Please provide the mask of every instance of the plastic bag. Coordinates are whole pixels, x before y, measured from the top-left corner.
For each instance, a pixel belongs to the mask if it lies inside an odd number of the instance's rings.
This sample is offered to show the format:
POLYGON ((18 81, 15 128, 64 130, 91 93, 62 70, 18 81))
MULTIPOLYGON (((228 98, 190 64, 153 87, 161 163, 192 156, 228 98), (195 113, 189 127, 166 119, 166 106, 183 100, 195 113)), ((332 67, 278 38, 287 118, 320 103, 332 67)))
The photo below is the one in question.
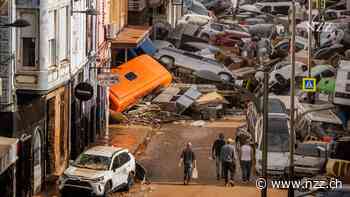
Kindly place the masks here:
POLYGON ((198 179, 198 172, 197 168, 194 168, 192 172, 192 178, 194 179, 198 179))

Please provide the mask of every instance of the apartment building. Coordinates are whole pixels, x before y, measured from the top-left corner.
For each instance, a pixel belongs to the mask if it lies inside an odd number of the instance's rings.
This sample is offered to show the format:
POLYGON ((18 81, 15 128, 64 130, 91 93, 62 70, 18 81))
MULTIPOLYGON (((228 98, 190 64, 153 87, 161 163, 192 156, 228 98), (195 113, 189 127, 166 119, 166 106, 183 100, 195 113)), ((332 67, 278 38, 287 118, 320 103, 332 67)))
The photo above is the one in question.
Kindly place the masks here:
POLYGON ((57 178, 67 167, 69 159, 75 157, 87 146, 96 139, 96 136, 99 132, 95 122, 100 118, 98 111, 97 86, 96 77, 95 60, 97 35, 96 30, 96 14, 90 11, 96 9, 96 1, 90 0, 8 0, 0 2, 0 25, 10 23, 17 19, 25 19, 30 25, 22 28, 1 28, 0 53, 1 72, 0 116, 2 120, 0 126, 0 136, 10 137, 19 139, 18 145, 19 149, 16 165, 16 196, 30 196, 43 190, 45 186, 44 181, 57 178), (76 98, 75 87, 81 83, 89 84, 93 89, 93 96, 89 101, 83 101, 76 98))

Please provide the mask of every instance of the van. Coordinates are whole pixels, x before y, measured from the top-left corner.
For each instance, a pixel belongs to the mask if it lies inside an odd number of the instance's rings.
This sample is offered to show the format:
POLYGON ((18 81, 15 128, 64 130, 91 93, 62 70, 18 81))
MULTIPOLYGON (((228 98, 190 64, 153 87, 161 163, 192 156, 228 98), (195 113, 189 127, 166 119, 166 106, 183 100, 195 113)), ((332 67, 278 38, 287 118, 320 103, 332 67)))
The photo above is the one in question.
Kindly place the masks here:
POLYGON ((112 70, 112 72, 119 76, 119 82, 115 84, 110 87, 110 109, 118 112, 122 112, 129 108, 133 105, 138 102, 138 100, 147 95, 153 91, 158 90, 162 88, 168 87, 172 81, 172 75, 159 63, 151 57, 147 55, 141 55, 136 57, 112 70))
MULTIPOLYGON (((288 15, 291 5, 292 7, 292 2, 290 1, 287 1, 283 2, 261 2, 253 4, 262 12, 267 13, 269 13, 275 15, 288 15)), ((295 3, 297 11, 299 8, 300 10, 300 5, 299 3, 295 3)))
MULTIPOLYGON (((268 155, 267 174, 272 176, 276 176, 283 175, 288 172, 289 162, 289 136, 291 131, 286 107, 282 101, 276 98, 269 98, 268 110, 268 130, 267 134, 268 140, 268 155)), ((263 135, 263 117, 262 113, 258 113, 258 108, 252 102, 248 104, 247 120, 248 122, 248 129, 254 138, 255 143, 256 165, 255 167, 258 174, 260 174, 262 169, 263 135)))
MULTIPOLYGON (((268 153, 267 174, 273 176, 285 175, 288 171, 289 165, 289 142, 290 128, 288 115, 283 113, 269 113, 268 122, 268 129, 267 133, 268 143, 268 153)), ((256 170, 260 175, 262 168, 262 163, 263 141, 263 121, 262 117, 257 121, 255 141, 256 140, 256 170)))
POLYGON ((333 97, 333 102, 336 104, 349 106, 350 104, 350 61, 341 60, 339 66, 337 70, 336 82, 334 98, 333 97))

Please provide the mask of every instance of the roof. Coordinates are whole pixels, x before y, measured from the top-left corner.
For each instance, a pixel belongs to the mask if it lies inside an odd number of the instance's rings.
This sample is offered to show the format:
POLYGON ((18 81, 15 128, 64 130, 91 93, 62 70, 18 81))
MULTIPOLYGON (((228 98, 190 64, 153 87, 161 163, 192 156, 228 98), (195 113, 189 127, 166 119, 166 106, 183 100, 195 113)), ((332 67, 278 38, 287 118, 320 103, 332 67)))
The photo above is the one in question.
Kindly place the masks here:
POLYGON ((147 38, 148 35, 150 30, 150 27, 146 26, 127 26, 120 31, 115 38, 111 40, 112 45, 113 45, 118 48, 135 48, 139 46, 145 38, 147 38))
MULTIPOLYGON (((101 156, 112 157, 112 155, 116 152, 118 152, 124 149, 120 148, 119 148, 111 146, 95 146, 91 148, 89 148, 86 152, 85 150, 84 154, 97 155, 101 156)), ((125 148, 124 150, 126 150, 125 148)))

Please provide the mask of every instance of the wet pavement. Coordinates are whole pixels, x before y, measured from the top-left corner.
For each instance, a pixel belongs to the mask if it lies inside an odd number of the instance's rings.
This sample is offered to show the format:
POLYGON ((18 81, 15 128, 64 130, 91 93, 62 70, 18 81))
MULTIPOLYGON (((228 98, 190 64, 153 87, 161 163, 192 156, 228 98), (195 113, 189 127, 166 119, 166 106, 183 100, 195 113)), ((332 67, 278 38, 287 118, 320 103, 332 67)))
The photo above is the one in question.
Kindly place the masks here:
MULTIPOLYGON (((232 119, 212 122, 207 122, 202 126, 191 126, 192 122, 180 122, 173 124, 162 125, 161 129, 153 129, 149 127, 139 126, 112 125, 109 140, 103 139, 99 140, 97 144, 102 144, 108 142, 108 144, 127 148, 133 152, 137 152, 136 156, 140 162, 146 169, 150 179, 151 185, 136 184, 129 192, 115 192, 109 196, 114 197, 180 197, 178 196, 205 197, 218 196, 222 197, 236 195, 243 195, 246 197, 254 197, 259 196, 259 190, 255 189, 255 184, 253 180, 249 183, 243 184, 240 180, 240 170, 237 162, 235 179, 236 183, 235 187, 224 187, 223 180, 217 182, 215 171, 215 161, 210 159, 211 147, 213 142, 217 137, 219 133, 224 133, 225 137, 235 138, 236 128, 244 124, 244 118, 240 117, 236 117, 232 119), (180 154, 185 145, 188 141, 192 142, 194 151, 196 155, 199 174, 199 179, 193 181, 190 185, 186 186, 182 185, 183 169, 178 165, 180 154)), ((57 184, 54 182, 49 184, 47 191, 37 196, 55 196, 59 197, 57 190, 57 184)), ((286 191, 280 190, 269 190, 269 196, 274 197, 286 196, 286 191)))

